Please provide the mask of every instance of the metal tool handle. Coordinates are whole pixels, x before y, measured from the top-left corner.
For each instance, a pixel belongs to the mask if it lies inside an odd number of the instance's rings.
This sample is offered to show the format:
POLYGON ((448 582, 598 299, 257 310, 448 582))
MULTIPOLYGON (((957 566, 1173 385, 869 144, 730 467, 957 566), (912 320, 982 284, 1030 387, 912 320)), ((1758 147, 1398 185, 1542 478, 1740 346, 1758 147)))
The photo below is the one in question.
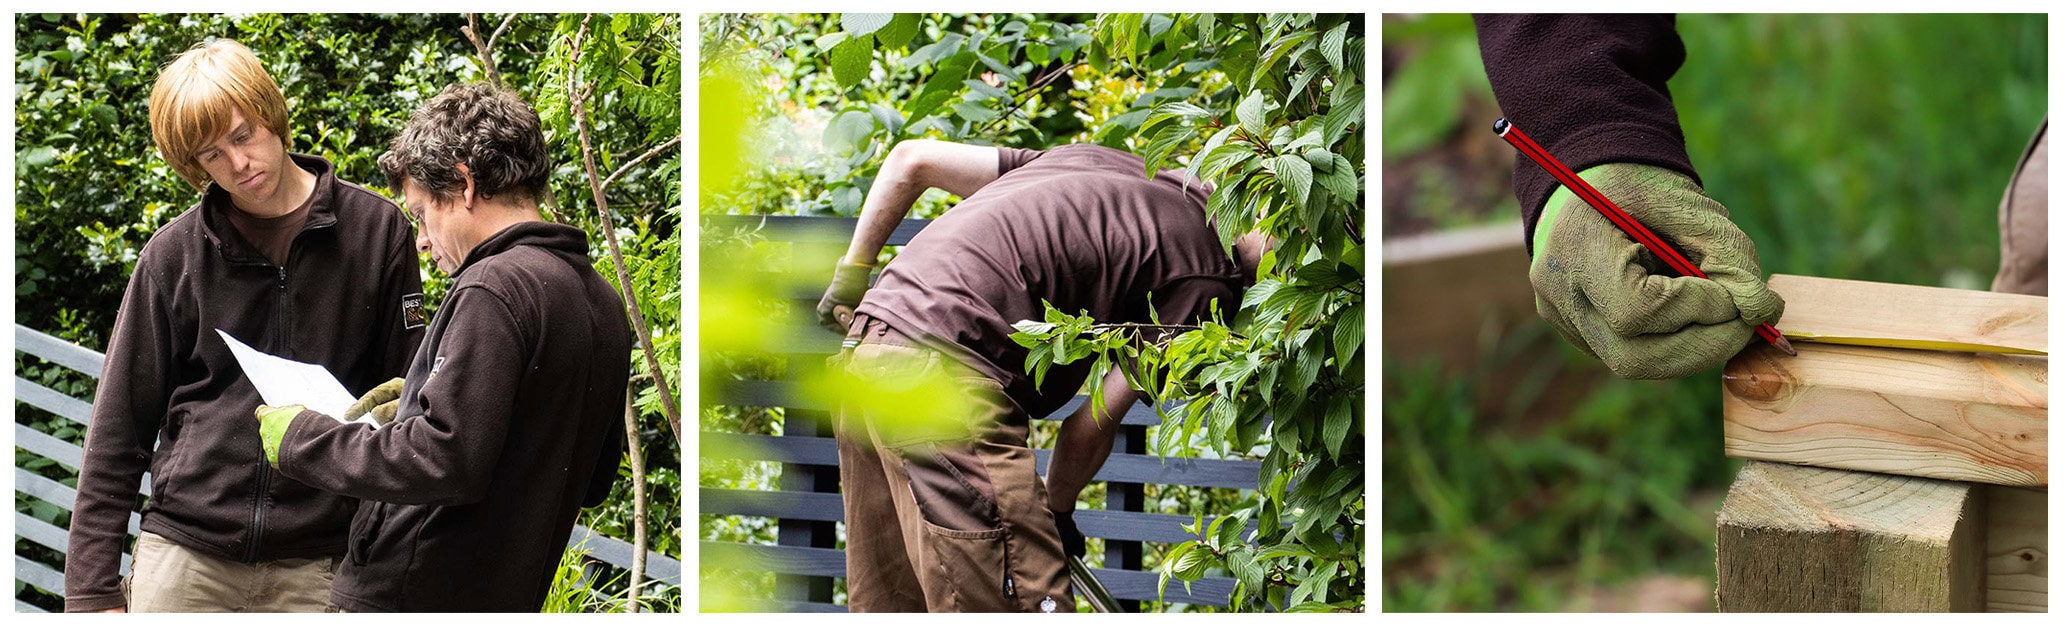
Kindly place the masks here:
POLYGON ((1072 582, 1077 593, 1084 597, 1094 611, 1101 613, 1114 613, 1123 612, 1117 602, 1088 566, 1078 557, 1070 556, 1066 558, 1072 582))

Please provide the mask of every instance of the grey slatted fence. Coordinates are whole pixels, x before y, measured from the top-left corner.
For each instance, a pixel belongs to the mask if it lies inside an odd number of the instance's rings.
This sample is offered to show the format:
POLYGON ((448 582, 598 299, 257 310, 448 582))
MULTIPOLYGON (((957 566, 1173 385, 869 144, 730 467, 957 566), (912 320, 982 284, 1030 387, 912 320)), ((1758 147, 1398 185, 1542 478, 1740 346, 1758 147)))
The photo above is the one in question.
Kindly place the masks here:
MULTIPOLYGON (((17 324, 14 329, 17 352, 97 378, 101 370, 105 355, 17 324)), ((18 376, 14 380, 16 402, 63 417, 82 429, 90 425, 91 404, 85 399, 75 398, 18 376)), ((17 452, 52 460, 77 475, 82 454, 80 447, 17 422, 14 426, 17 452)), ((632 545, 577 525, 569 538, 569 547, 584 548, 590 561, 628 570, 635 552, 632 545)), ((14 473, 16 494, 51 504, 70 512, 77 492, 71 486, 17 466, 14 473)), ((64 593, 62 562, 44 562, 16 555, 15 564, 16 580, 61 597, 64 593)), ((67 530, 19 512, 15 514, 16 537, 62 553, 67 547, 67 530)), ((646 578, 671 586, 680 586, 680 561, 656 552, 647 552, 646 578)), ((132 539, 139 533, 140 515, 132 512, 128 529, 132 539)), ((17 612, 42 612, 36 606, 17 600, 17 612)), ((121 573, 129 574, 130 557, 123 555, 121 573)), ((140 485, 145 496, 151 494, 147 476, 140 485)))
MULTIPOLYGON (((832 579, 844 577, 844 553, 836 548, 837 524, 843 520, 835 444, 830 427, 829 407, 803 397, 794 383, 838 349, 840 338, 816 326, 811 316, 821 291, 789 293, 793 306, 782 354, 791 358, 786 379, 727 382, 703 390, 704 404, 783 408, 783 435, 771 436, 704 431, 699 434, 704 458, 780 462, 779 490, 773 492, 701 487, 698 496, 700 514, 777 519, 777 544, 759 545, 707 540, 700 542, 700 559, 707 568, 776 573, 775 596, 748 601, 754 608, 782 612, 840 612, 846 607, 834 603, 832 579)), ((1259 462, 1230 460, 1163 458, 1147 454, 1148 428, 1160 425, 1152 408, 1138 404, 1123 417, 1111 457, 1094 479, 1107 483, 1105 510, 1078 510, 1077 525, 1087 536, 1104 539, 1104 566, 1094 572, 1127 610, 1138 610, 1140 601, 1160 599, 1157 573, 1142 570, 1144 544, 1182 542, 1191 537, 1180 528, 1194 517, 1143 512, 1145 484, 1252 490, 1256 486, 1259 462)), ((844 246, 858 222, 854 219, 786 216, 704 216, 705 228, 755 229, 769 241, 844 246)), ((1167 584, 1167 602, 1227 606, 1235 580, 1208 576, 1184 589, 1181 581, 1167 584)), ((906 245, 930 221, 909 219, 900 224, 887 244, 906 245)), ((1081 395, 1060 410, 1040 418, 1059 421, 1087 399, 1081 395)), ((1051 452, 1035 450, 1039 468, 1044 473, 1051 452)))

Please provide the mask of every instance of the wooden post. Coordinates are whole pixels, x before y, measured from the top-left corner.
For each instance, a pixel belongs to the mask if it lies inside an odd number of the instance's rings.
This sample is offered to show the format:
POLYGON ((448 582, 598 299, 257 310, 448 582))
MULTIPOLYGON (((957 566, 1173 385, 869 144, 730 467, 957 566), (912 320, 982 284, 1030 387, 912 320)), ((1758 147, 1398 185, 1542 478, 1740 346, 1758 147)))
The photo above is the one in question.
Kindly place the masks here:
MULTIPOLYGON (((838 467, 790 463, 781 463, 780 489, 784 491, 839 493, 838 467)), ((777 544, 784 546, 832 548, 837 547, 836 526, 831 522, 790 519, 780 519, 777 528, 777 544)), ((783 601, 829 603, 833 600, 833 579, 824 577, 777 574, 775 582, 775 598, 783 601)), ((826 412, 787 408, 783 417, 783 435, 829 437, 833 430, 830 417, 826 412)))
POLYGON ((1987 606, 1983 491, 1967 483, 1751 461, 1747 463, 1731 488, 1718 518, 1718 609, 1731 612, 1818 611, 1979 611, 1987 606))
MULTIPOLYGON (((1138 541, 1124 541, 1105 539, 1103 568, 1140 571, 1143 566, 1143 545, 1138 541)), ((1106 482, 1106 509, 1113 511, 1143 512, 1144 496, 1144 485, 1136 483, 1106 482)), ((1120 425, 1113 446, 1113 454, 1146 454, 1146 426, 1131 425, 1120 425)), ((1127 612, 1136 613, 1141 609, 1138 600, 1119 600, 1119 608, 1127 612)))

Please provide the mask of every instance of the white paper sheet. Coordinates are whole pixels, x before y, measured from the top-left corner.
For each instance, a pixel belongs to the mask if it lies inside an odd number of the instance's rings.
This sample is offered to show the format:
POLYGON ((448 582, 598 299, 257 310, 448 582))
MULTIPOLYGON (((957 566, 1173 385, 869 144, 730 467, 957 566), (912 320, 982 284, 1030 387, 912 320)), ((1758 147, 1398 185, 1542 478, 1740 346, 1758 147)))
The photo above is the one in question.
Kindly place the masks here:
MULTIPOLYGON (((271 406, 301 405, 343 422, 343 414, 356 399, 333 375, 320 365, 295 361, 255 350, 219 328, 217 333, 223 338, 247 376, 260 393, 265 403, 271 406)), ((377 423, 369 414, 354 421, 379 427, 377 423)))

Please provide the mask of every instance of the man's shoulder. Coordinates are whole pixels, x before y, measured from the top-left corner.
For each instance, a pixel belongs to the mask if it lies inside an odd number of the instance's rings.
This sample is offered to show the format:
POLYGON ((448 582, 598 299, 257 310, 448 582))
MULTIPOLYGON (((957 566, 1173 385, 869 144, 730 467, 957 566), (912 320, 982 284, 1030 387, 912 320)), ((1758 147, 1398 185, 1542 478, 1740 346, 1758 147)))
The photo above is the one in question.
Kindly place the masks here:
POLYGON ((150 236, 138 254, 136 269, 139 273, 148 268, 160 268, 175 267, 186 261, 196 252, 206 251, 211 242, 205 227, 202 212, 204 208, 200 203, 196 203, 167 223, 150 236))

